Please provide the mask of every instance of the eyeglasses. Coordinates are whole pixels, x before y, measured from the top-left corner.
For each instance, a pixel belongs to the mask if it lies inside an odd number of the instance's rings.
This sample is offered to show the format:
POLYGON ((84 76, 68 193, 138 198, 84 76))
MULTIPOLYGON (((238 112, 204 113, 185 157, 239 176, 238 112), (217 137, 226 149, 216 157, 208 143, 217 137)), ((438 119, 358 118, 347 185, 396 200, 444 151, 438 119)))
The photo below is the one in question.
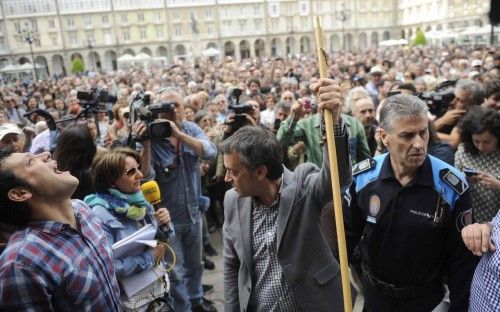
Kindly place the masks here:
POLYGON ((123 175, 132 176, 136 174, 138 171, 139 173, 141 169, 141 165, 136 166, 138 167, 133 167, 126 170, 123 174, 123 175))

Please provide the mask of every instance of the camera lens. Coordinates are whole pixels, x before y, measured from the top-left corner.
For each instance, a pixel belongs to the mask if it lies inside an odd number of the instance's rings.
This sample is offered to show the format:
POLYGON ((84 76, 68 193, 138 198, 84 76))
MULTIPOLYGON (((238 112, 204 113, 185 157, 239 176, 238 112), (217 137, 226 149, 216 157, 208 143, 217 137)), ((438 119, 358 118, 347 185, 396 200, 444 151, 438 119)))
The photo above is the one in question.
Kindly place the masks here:
POLYGON ((171 127, 169 122, 167 121, 156 121, 151 123, 150 123, 148 128, 150 137, 153 140, 162 140, 166 138, 171 136, 171 127))

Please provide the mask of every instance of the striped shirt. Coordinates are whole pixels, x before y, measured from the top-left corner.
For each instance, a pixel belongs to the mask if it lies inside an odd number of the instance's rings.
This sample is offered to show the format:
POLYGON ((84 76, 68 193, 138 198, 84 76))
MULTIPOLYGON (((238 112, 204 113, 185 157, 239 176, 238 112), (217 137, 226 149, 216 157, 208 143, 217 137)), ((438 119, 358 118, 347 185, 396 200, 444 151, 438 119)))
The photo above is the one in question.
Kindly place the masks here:
MULTIPOLYGON (((497 251, 484 254, 476 268, 474 276, 472 281, 471 288, 469 311, 474 312, 496 312, 500 311, 500 252, 498 249, 497 251)), ((491 237, 493 244, 499 248, 500 244, 500 214, 498 214, 492 219, 493 231, 491 237)))
POLYGON ((97 218, 92 215, 90 210, 82 201, 74 200, 73 205, 78 227, 78 231, 74 229, 68 224, 53 221, 33 222, 26 227, 16 232, 12 235, 6 248, 0 257, 0 310, 15 311, 119 311, 123 310, 120 298, 119 286, 115 276, 112 251, 105 234, 97 218))

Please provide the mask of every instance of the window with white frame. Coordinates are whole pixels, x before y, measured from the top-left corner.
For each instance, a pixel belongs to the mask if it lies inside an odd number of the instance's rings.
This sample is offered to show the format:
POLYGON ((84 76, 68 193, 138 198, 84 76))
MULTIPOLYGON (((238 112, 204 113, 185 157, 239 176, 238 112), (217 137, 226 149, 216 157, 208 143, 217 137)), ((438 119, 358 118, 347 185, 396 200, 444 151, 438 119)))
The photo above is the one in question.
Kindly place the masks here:
POLYGON ((130 34, 129 29, 122 29, 123 39, 125 41, 130 41, 130 34))
POLYGON ((240 31, 243 32, 246 30, 246 20, 241 20, 239 21, 240 27, 240 31))
POLYGON ((51 20, 48 21, 48 25, 50 29, 56 28, 55 27, 55 21, 51 19, 51 20))
POLYGON ((261 11, 260 8, 260 4, 255 4, 254 7, 254 15, 259 16, 260 16, 261 13, 259 12, 261 11))
POLYGON ((157 39, 162 39, 164 37, 163 30, 161 27, 157 27, 159 28, 156 28, 156 35, 157 39))
POLYGON ((85 15, 84 20, 85 26, 89 27, 92 26, 92 19, 91 15, 85 15))
POLYGON ((261 30, 262 20, 260 19, 255 19, 254 22, 255 30, 258 32, 262 31, 261 30))
POLYGON ((141 12, 139 13, 138 14, 138 21, 140 22, 144 22, 145 18, 144 20, 144 14, 145 13, 141 12))
POLYGON ((113 43, 111 32, 109 29, 104 29, 106 30, 103 30, 104 43, 107 45, 109 45, 113 43))

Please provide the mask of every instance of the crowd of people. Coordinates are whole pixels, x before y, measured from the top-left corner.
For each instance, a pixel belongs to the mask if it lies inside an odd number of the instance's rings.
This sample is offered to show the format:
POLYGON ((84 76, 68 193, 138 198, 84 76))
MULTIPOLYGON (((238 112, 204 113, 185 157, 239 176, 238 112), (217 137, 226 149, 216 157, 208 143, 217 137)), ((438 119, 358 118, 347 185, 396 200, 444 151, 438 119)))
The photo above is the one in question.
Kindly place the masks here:
POLYGON ((493 47, 470 48, 451 45, 445 48, 388 48, 354 52, 336 52, 328 57, 328 79, 320 79, 316 57, 304 55, 270 58, 180 61, 165 68, 135 68, 107 73, 96 72, 37 81, 22 81, 0 87, 0 304, 11 310, 37 309, 68 310, 132 310, 215 311, 214 304, 203 295, 214 286, 201 284, 203 270, 215 268, 209 257, 223 251, 225 310, 230 311, 341 311, 342 304, 335 230, 333 221, 328 157, 323 147, 326 137, 322 109, 333 110, 348 248, 358 290, 364 294, 366 311, 430 311, 439 306, 449 306, 450 311, 497 311, 500 307, 499 294, 479 289, 498 289, 500 282, 495 249, 500 219, 500 148, 500 51, 493 47), (127 257, 113 257, 112 245, 148 224, 154 226, 160 243, 127 257), (154 269, 161 262, 172 269, 137 294, 128 297, 119 283, 141 272, 154 269), (141 182, 156 180, 161 194, 159 203, 150 203, 141 189, 141 182), (224 250, 215 251, 208 234, 222 227, 224 250))

